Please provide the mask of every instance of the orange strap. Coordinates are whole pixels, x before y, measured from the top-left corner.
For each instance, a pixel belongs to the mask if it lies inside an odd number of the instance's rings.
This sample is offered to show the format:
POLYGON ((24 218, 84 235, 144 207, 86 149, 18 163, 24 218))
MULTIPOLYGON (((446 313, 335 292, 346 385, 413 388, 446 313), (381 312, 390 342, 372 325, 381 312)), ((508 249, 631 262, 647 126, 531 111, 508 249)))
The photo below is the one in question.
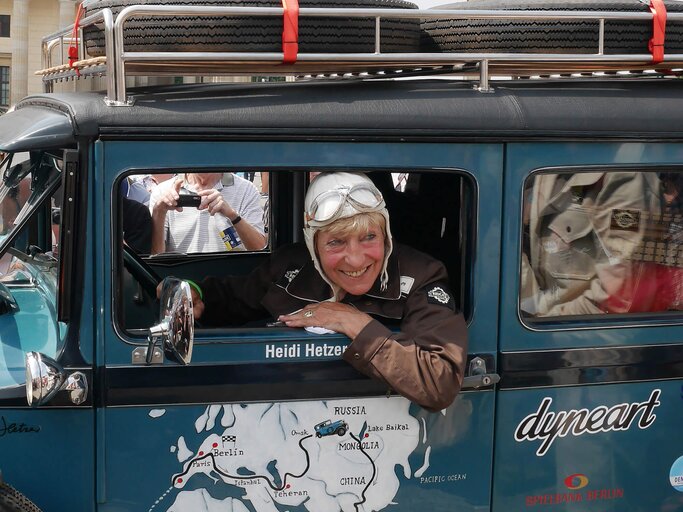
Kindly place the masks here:
MULTIPOLYGON (((79 59, 78 50, 78 30, 81 18, 84 10, 82 4, 80 2, 77 12, 72 32, 71 41, 68 50, 68 54, 69 66, 73 67, 74 62, 75 62, 79 59)), ((76 69, 77 76, 80 76, 80 71, 76 69)))
POLYGON ((650 0, 649 8, 653 16, 653 28, 652 37, 649 41, 648 45, 648 49, 652 55, 652 62, 656 64, 663 61, 664 57, 664 47, 666 27, 667 11, 665 6, 662 0, 650 0))
POLYGON ((298 53, 298 30, 299 8, 298 0, 282 0, 283 10, 283 32, 282 36, 283 60, 283 64, 293 64, 296 62, 298 53))

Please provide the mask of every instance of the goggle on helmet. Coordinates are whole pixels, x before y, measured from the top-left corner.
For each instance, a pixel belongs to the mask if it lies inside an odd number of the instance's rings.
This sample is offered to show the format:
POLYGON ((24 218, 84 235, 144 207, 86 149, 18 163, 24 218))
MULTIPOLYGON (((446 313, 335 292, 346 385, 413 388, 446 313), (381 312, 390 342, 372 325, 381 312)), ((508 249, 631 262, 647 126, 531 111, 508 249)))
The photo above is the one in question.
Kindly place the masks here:
POLYGON ((370 182, 361 182, 351 186, 341 185, 334 189, 323 191, 312 200, 306 209, 305 216, 306 225, 312 227, 322 227, 330 224, 340 218, 346 217, 360 213, 378 211, 386 207, 381 192, 370 182), (345 210, 349 210, 347 203, 354 211, 349 215, 344 215, 345 210))

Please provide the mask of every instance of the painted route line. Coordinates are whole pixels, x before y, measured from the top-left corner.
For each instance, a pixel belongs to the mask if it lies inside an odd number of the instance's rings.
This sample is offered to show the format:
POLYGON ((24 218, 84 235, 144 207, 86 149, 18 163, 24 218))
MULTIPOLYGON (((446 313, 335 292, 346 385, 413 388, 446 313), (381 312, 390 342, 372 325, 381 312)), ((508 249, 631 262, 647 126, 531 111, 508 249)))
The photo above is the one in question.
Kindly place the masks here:
POLYGON ((299 446, 305 454, 306 458, 306 466, 302 473, 297 475, 290 473, 285 474, 280 487, 271 482, 267 476, 263 475, 231 475, 221 470, 216 463, 214 454, 209 452, 205 455, 193 459, 188 465, 184 472, 174 475, 171 480, 172 484, 181 483, 177 481, 186 475, 195 462, 206 459, 211 459, 213 470, 217 473, 224 477, 236 480, 252 480, 263 479, 273 491, 281 491, 286 489, 288 477, 296 479, 301 477, 306 474, 310 467, 310 456, 307 450, 303 445, 303 441, 313 436, 309 435, 299 439, 299 446))
POLYGON ((354 503, 354 506, 357 512, 359 509, 358 507, 366 502, 365 494, 367 490, 374 480, 376 475, 376 467, 374 461, 370 455, 366 452, 362 446, 361 440, 352 433, 349 433, 352 438, 357 442, 358 442, 360 451, 366 456, 370 462, 373 470, 372 475, 367 484, 361 493, 361 501, 354 503))

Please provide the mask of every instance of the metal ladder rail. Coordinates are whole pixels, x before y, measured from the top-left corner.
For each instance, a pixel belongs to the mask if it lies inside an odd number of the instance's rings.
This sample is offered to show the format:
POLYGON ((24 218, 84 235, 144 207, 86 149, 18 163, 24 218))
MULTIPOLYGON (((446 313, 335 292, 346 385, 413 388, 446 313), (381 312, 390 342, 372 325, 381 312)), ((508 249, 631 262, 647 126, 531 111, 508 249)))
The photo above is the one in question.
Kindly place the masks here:
MULTIPOLYGON (((60 64, 65 64, 63 50, 65 43, 82 42, 78 47, 81 60, 85 58, 85 47, 83 35, 83 27, 94 25, 100 22, 104 23, 105 49, 106 55, 114 55, 115 50, 114 39, 114 18, 111 10, 107 8, 96 12, 81 20, 78 38, 74 41, 70 36, 73 30, 73 26, 67 27, 42 38, 41 45, 41 64, 43 69, 54 68, 53 57, 53 50, 58 47, 60 51, 60 64)), ((107 93, 110 98, 116 98, 116 68, 117 58, 107 58, 105 64, 107 83, 107 93)), ((44 80, 44 92, 53 92, 53 80, 44 80)))

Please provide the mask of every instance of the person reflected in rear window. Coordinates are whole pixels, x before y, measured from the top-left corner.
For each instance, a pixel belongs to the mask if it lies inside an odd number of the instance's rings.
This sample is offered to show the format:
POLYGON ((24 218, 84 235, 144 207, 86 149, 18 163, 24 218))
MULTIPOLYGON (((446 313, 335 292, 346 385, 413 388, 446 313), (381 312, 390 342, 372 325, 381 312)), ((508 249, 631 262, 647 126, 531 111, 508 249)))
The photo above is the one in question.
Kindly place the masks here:
POLYGON ((524 228, 520 307, 524 315, 544 317, 649 311, 658 309, 653 303, 655 290, 646 290, 643 286, 651 277, 647 263, 645 242, 653 235, 653 228, 661 217, 660 181, 656 173, 636 172, 593 172, 569 174, 540 174, 530 179, 524 193, 524 228))

